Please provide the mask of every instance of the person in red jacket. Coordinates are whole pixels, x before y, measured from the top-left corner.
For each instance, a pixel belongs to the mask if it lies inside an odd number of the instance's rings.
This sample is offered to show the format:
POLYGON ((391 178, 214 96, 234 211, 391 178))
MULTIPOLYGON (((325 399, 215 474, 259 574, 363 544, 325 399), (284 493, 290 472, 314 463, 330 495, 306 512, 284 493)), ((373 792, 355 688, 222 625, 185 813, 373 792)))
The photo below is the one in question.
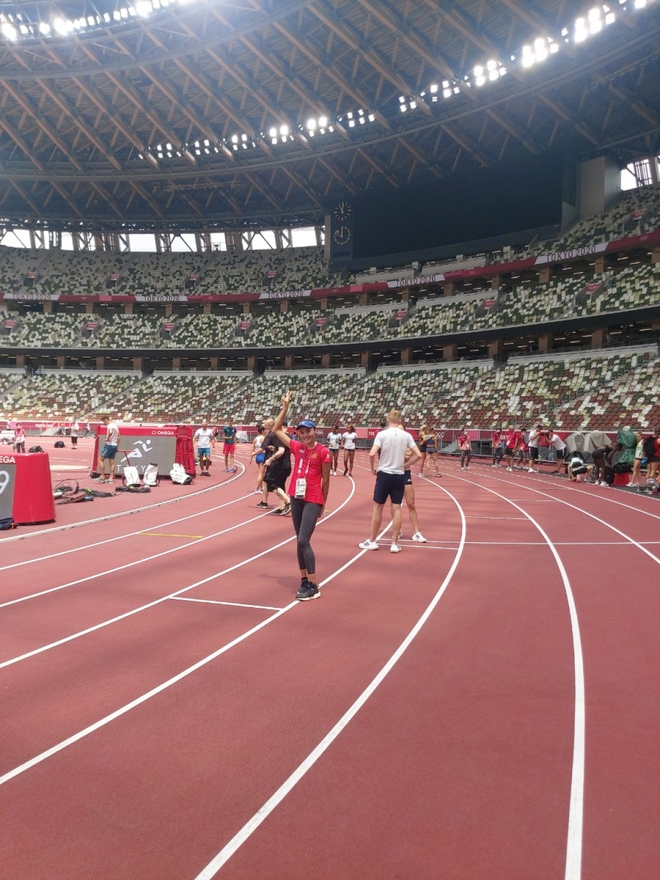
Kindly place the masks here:
POLYGON ((279 440, 292 452, 293 466, 289 492, 291 507, 291 515, 297 539, 297 552, 301 583, 296 598, 302 602, 320 597, 320 590, 317 582, 315 556, 311 546, 311 538, 318 520, 324 510, 328 495, 332 457, 327 447, 316 440, 316 424, 307 418, 299 421, 296 428, 299 440, 292 439, 282 428, 292 399, 291 390, 282 397, 282 408, 276 419, 273 429, 279 440))

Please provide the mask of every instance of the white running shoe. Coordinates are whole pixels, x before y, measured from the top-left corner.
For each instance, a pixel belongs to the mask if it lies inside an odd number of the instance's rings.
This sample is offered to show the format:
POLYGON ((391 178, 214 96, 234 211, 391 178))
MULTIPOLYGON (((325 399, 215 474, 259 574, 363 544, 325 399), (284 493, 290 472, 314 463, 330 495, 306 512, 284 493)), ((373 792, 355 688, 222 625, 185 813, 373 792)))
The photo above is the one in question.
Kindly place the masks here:
POLYGON ((513 468, 511 467, 507 467, 507 470, 508 472, 512 472, 513 468))
POLYGON ((358 547, 363 550, 375 551, 379 549, 379 545, 375 541, 367 540, 358 544, 358 547))
POLYGON ((393 542, 390 547, 390 552, 393 553, 398 553, 402 550, 399 544, 393 542))
POLYGON ((412 538, 413 542, 423 543, 427 543, 427 539, 419 532, 417 532, 413 534, 412 538))
POLYGON ((528 469, 528 473, 534 473, 534 469, 531 467, 529 468, 528 469))

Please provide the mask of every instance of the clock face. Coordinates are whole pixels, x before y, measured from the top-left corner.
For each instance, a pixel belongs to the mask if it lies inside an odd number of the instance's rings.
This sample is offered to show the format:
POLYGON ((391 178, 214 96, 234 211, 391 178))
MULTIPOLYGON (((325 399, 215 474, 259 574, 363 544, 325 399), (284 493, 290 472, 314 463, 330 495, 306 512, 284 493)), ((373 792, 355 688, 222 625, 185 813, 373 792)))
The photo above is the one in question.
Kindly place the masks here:
POLYGON ((351 207, 349 203, 342 200, 336 207, 334 211, 334 214, 338 221, 342 222, 348 219, 352 211, 351 207))
POLYGON ((335 230, 333 234, 333 238, 334 242, 338 245, 345 245, 350 241, 351 237, 351 232, 348 226, 342 225, 335 230))

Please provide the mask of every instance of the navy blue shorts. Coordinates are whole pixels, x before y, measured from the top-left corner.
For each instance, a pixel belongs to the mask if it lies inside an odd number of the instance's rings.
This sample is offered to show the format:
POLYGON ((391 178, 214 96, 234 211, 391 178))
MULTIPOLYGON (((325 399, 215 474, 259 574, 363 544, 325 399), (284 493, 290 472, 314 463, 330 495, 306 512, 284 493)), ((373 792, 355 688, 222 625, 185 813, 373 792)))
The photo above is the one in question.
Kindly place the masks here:
POLYGON ((392 503, 400 505, 403 500, 406 478, 405 474, 391 474, 384 472, 378 472, 374 491, 373 500, 378 504, 385 504, 389 497, 392 503))

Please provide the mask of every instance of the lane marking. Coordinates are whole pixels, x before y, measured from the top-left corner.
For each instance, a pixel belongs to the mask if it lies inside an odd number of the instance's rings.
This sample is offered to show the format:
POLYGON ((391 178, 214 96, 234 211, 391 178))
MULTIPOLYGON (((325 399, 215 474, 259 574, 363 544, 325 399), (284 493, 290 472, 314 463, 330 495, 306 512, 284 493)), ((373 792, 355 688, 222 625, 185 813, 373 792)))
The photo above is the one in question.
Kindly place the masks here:
POLYGON ((568 575, 555 546, 540 524, 516 503, 492 489, 477 483, 469 483, 498 497, 518 509, 537 529, 544 539, 554 558, 562 580, 568 606, 573 646, 575 703, 573 733, 573 751, 566 849, 565 880, 581 880, 581 870, 584 811, 585 742, 586 708, 584 666, 578 617, 573 594, 568 575))
POLYGON ((237 603, 224 601, 178 596, 173 595, 170 598, 175 601, 220 605, 254 609, 277 611, 282 610, 282 607, 267 606, 243 603, 237 603))
MULTIPOLYGON (((68 555, 74 552, 91 549, 128 538, 138 536, 143 533, 145 529, 140 529, 116 537, 78 546, 65 550, 39 557, 32 558, 0 567, 0 571, 7 570, 68 555)), ((194 518, 212 513, 245 500, 251 497, 251 493, 247 494, 207 509, 162 523, 159 527, 171 526, 194 518)))
MULTIPOLYGON (((4 668, 72 641, 156 606, 164 602, 232 572, 282 547, 296 539, 296 534, 275 545, 224 570, 215 573, 186 587, 139 607, 50 643, 10 659, 0 662, 0 669, 4 668)), ((351 492, 337 510, 319 522, 319 526, 341 510, 352 498, 354 492, 351 492)))
MULTIPOLYGON (((455 557, 443 582, 415 625, 394 653, 351 706, 328 733, 266 802, 245 824, 196 877, 195 880, 211 880, 234 854, 293 789, 325 752, 373 694, 402 656, 418 634, 441 599, 455 572, 462 555, 464 544, 464 539, 457 548, 455 557)), ((443 488, 438 486, 450 497, 460 513, 463 539, 466 533, 466 519, 460 505, 453 495, 443 488)), ((370 552, 362 550, 358 557, 370 552)))
MULTIPOLYGON (((4 784, 93 733, 126 714, 194 673, 264 628, 290 610, 300 607, 301 603, 294 599, 292 602, 247 631, 212 653, 169 679, 85 728, 0 776, 0 786, 4 784)), ((318 584, 323 587, 363 555, 361 551, 327 578, 318 584)), ((449 574, 445 583, 438 592, 435 605, 449 580, 449 574)), ((452 574, 460 557, 458 553, 450 572, 452 574)), ((351 479, 352 490, 345 503, 349 501, 353 494, 355 485, 351 479)), ((295 535, 277 547, 295 539, 295 535)), ((264 556, 269 551, 265 551, 258 556, 264 556)), ((237 568, 244 563, 233 566, 237 568)))
POLYGON ((269 512, 265 512, 250 519, 226 528, 195 541, 179 545, 149 556, 139 558, 128 563, 87 576, 35 593, 0 603, 0 609, 57 592, 70 587, 78 585, 146 563, 183 550, 228 533, 262 519, 269 512))
POLYGON ((143 536, 164 537, 181 538, 202 539, 205 535, 178 534, 174 533, 143 532, 139 532, 138 535, 143 536))
POLYGON ((129 510, 119 512, 60 526, 54 526, 36 531, 4 538, 0 542, 0 544, 28 539, 37 536, 69 530, 97 523, 104 522, 158 508, 189 499, 198 497, 228 485, 243 476, 246 470, 244 465, 239 462, 239 467, 243 469, 228 479, 203 489, 197 490, 191 493, 129 510))

